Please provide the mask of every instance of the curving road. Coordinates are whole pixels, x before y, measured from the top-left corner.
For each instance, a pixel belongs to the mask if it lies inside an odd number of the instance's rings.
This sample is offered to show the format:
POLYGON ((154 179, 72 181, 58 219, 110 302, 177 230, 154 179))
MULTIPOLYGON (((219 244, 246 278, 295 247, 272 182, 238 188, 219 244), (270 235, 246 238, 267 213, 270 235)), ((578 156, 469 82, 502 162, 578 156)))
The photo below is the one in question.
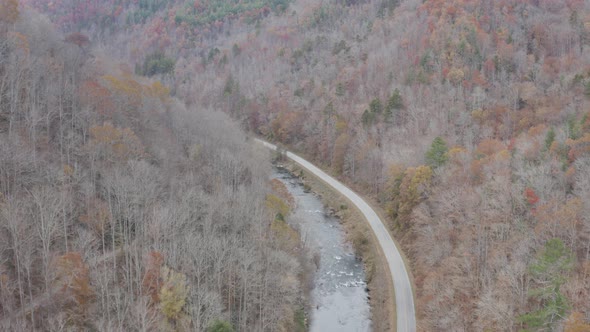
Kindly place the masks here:
MULTIPOLYGON (((403 260, 394 242, 385 226, 376 213, 364 200, 350 189, 309 162, 295 154, 287 151, 286 156, 308 170, 327 183, 346 197, 362 212, 372 229, 385 256, 391 274, 395 292, 397 332, 412 332, 416 331, 416 324, 415 311, 412 292, 411 285, 403 260)), ((271 150, 277 150, 277 146, 256 138, 255 140, 271 150)))

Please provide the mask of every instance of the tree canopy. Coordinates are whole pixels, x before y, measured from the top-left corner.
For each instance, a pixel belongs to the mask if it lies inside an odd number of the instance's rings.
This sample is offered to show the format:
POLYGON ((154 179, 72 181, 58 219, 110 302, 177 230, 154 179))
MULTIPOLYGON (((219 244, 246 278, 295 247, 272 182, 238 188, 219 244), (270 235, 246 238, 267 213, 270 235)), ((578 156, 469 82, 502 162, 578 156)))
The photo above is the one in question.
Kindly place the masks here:
POLYGON ((433 168, 437 168, 445 164, 448 159, 447 153, 448 149, 447 145, 443 138, 437 136, 433 141, 430 148, 426 153, 425 158, 426 164, 431 166, 433 168))

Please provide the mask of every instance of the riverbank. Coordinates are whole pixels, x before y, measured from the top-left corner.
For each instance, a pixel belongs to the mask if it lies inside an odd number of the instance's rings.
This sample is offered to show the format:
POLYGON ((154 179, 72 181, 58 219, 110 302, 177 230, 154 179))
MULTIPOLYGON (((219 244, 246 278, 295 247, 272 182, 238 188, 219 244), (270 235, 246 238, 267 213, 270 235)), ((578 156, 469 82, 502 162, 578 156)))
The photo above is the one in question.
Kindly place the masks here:
POLYGON ((285 160, 283 165, 294 174, 302 177, 304 184, 314 192, 319 195, 322 201, 340 220, 346 233, 347 238, 353 245, 355 252, 365 265, 371 310, 371 318, 373 331, 394 331, 396 324, 396 314, 393 288, 391 284, 391 277, 382 251, 373 233, 367 225, 361 212, 350 201, 312 173, 293 162, 285 160))
POLYGON ((309 332, 338 331, 349 331, 370 332, 372 323, 370 312, 369 294, 366 290, 366 274, 364 266, 347 237, 345 228, 339 219, 331 213, 319 196, 316 192, 311 192, 297 176, 283 167, 278 166, 273 174, 273 181, 278 180, 284 185, 286 190, 293 198, 295 208, 287 219, 289 224, 297 230, 301 236, 302 244, 308 252, 309 261, 315 263, 309 300, 309 332))

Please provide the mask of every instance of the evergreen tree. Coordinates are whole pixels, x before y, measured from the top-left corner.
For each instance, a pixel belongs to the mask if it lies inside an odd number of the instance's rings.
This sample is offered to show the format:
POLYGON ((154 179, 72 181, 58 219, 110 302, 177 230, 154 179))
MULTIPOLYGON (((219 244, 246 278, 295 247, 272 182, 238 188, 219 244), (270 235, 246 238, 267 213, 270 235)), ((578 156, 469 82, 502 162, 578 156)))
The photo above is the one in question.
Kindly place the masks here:
POLYGON ((446 163, 448 158, 447 154, 448 148, 446 142, 440 137, 436 137, 433 141, 431 147, 426 153, 425 160, 427 165, 431 166, 433 169, 441 166, 446 163))
POLYGON ((392 95, 388 100, 387 104, 385 108, 385 121, 388 122, 392 122, 395 116, 399 110, 403 108, 403 102, 399 89, 395 89, 392 95))
POLYGON ((538 287, 531 289, 530 296, 540 302, 540 308, 536 310, 520 316, 519 318, 526 326, 525 331, 535 331, 543 329, 552 330, 558 320, 564 319, 569 306, 565 297, 560 291, 560 287, 565 283, 566 279, 565 274, 573 268, 573 255, 565 246, 561 240, 556 238, 548 241, 545 245, 544 249, 536 261, 529 268, 530 274, 538 287))
POLYGON ((235 331, 231 324, 229 322, 217 319, 211 324, 212 325, 208 328, 208 332, 233 332, 235 331))
POLYGON ((381 114, 383 107, 381 102, 378 98, 374 98, 370 103, 369 107, 371 112, 374 114, 381 114))
POLYGON ((545 139, 545 149, 548 150, 549 150, 551 146, 555 139, 555 132, 553 128, 551 128, 548 132, 545 139))
POLYGON ((362 116, 362 122, 365 127, 369 126, 372 124, 374 117, 374 113, 369 111, 367 108, 363 113, 362 116))

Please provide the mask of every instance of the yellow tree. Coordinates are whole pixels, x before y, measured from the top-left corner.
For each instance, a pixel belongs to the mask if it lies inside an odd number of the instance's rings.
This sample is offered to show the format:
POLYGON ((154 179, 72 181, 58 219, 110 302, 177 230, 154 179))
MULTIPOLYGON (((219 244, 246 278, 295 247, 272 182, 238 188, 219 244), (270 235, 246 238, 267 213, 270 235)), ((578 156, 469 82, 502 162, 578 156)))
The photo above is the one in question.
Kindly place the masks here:
POLYGON ((419 204, 422 199, 422 197, 430 183, 433 173, 431 167, 422 165, 416 168, 408 168, 405 173, 403 178, 399 186, 399 194, 397 198, 397 219, 399 224, 407 226, 408 224, 410 215, 414 207, 419 204))
POLYGON ((108 75, 101 77, 106 81, 110 87, 112 92, 119 97, 118 101, 124 108, 124 110, 134 110, 140 107, 142 103, 143 86, 132 78, 130 77, 121 79, 111 75, 108 75))
POLYGON ((159 293, 160 305, 161 311, 168 320, 173 322, 179 320, 183 315, 183 309, 187 301, 187 295, 189 291, 189 287, 187 284, 186 277, 183 273, 176 272, 164 265, 161 269, 161 274, 163 282, 159 293))
POLYGON ((161 82, 157 81, 156 81, 146 88, 146 94, 149 96, 153 97, 158 98, 163 102, 167 101, 169 99, 170 95, 170 89, 164 86, 161 82))
POLYGON ((89 143, 89 147, 91 151, 97 154, 98 158, 110 161, 125 161, 134 158, 140 158, 145 155, 144 148, 140 140, 130 128, 118 129, 108 122, 100 126, 91 126, 90 131, 91 139, 89 143))
POLYGON ((572 312, 572 313, 568 318, 565 324, 564 331, 567 332, 590 332, 590 324, 585 321, 584 316, 582 313, 578 312, 572 312))

